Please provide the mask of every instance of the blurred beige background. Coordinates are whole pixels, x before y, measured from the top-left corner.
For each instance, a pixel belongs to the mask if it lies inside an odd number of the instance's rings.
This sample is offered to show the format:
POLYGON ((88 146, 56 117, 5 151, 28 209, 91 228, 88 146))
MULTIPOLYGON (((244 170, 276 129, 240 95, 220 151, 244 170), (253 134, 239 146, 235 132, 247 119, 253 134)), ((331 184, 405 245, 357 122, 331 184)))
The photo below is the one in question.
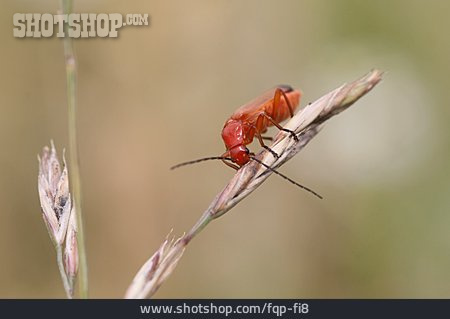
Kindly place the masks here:
MULTIPOLYGON (((384 82, 352 108, 331 121, 301 154, 281 168, 282 172, 325 195, 323 202, 274 176, 228 214, 213 222, 192 242, 174 273, 155 296, 160 298, 315 297, 450 297, 450 151, 449 144, 450 2, 440 1, 158 1, 75 1, 75 11, 105 13, 149 13, 152 26, 121 28, 118 39, 75 40, 79 69, 79 99, 78 122, 91 297, 121 298, 140 265, 155 251, 172 227, 177 235, 189 229, 234 172, 219 162, 209 162, 170 172, 168 168, 178 162, 222 153, 224 149, 220 134, 224 121, 237 107, 276 84, 287 83, 304 91, 302 106, 347 81, 351 81, 375 67, 386 70, 384 82)), ((65 298, 52 249, 41 215, 37 192, 37 153, 53 138, 59 151, 68 146, 65 72, 61 39, 17 39, 12 37, 12 15, 17 12, 57 13, 58 1, 3 1, 0 17, 0 149, 0 298, 65 298)))

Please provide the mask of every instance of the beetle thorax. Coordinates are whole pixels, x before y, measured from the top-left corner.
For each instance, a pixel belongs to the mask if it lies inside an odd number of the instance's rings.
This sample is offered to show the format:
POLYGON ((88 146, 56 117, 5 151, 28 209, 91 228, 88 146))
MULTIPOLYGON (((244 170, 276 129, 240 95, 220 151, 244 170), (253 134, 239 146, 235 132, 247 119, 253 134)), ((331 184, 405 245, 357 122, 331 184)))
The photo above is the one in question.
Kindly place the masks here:
POLYGON ((243 145, 245 138, 245 134, 242 123, 241 121, 232 119, 229 119, 225 124, 223 129, 222 132, 222 138, 226 147, 227 150, 229 150, 236 146, 241 145, 243 145))

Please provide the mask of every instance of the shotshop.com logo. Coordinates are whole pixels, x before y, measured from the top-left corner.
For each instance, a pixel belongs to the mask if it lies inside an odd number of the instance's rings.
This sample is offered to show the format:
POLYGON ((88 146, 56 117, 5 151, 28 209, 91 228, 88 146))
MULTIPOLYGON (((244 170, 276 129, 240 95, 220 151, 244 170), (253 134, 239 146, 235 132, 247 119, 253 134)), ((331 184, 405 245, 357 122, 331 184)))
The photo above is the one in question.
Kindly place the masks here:
POLYGON ((57 37, 65 37, 67 32, 67 37, 76 38, 103 37, 111 37, 113 38, 118 36, 118 31, 121 27, 129 25, 136 26, 149 26, 149 14, 126 14, 124 19, 122 14, 115 13, 111 14, 99 13, 101 14, 89 13, 55 14, 43 13, 45 14, 35 13, 15 13, 13 16, 13 25, 14 23, 13 35, 20 38, 27 37, 39 38, 42 37, 52 37, 55 33, 57 37), (67 23, 67 28, 64 27, 67 23))

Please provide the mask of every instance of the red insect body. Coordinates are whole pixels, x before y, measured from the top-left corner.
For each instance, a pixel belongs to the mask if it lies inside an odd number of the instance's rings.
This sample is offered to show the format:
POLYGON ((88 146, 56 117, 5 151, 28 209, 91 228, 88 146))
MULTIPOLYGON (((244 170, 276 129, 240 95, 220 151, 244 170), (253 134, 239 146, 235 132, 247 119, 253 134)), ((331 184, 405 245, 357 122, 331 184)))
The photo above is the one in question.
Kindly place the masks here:
POLYGON ((226 164, 236 169, 238 169, 251 160, 255 161, 269 170, 287 180, 293 184, 312 193, 319 198, 323 198, 311 189, 298 183, 269 166, 255 157, 250 152, 246 146, 252 142, 256 135, 261 145, 269 151, 276 157, 279 157, 276 153, 264 144, 262 134, 267 131, 267 128, 273 125, 282 130, 291 134, 292 138, 299 142, 298 137, 293 131, 283 128, 279 123, 293 116, 294 110, 298 107, 300 100, 301 92, 293 89, 289 86, 280 85, 241 107, 226 121, 222 131, 222 137, 226 146, 226 150, 224 154, 220 156, 206 157, 191 161, 181 163, 172 167, 174 169, 183 166, 197 163, 208 160, 221 160, 226 164))
POLYGON ((261 134, 267 131, 268 126, 276 125, 285 120, 291 116, 293 111, 298 107, 301 95, 300 91, 292 89, 290 86, 280 85, 265 93, 261 96, 242 106, 226 121, 222 131, 222 137, 227 151, 221 156, 229 158, 240 167, 247 163, 250 159, 250 153, 246 145, 250 144, 256 135, 263 146, 261 134))

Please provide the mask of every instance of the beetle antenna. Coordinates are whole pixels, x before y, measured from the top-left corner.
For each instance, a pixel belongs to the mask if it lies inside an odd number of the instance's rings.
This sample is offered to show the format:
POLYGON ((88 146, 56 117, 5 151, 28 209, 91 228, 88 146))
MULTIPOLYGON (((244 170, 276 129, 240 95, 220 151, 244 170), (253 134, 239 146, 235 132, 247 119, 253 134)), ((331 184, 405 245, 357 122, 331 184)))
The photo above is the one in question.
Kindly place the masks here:
POLYGON ((207 157, 189 161, 181 163, 178 164, 173 166, 170 168, 171 170, 187 165, 189 165, 205 161, 212 160, 225 160, 232 161, 231 158, 227 157, 217 156, 213 156, 215 157, 207 157))
POLYGON ((272 172, 276 174, 290 182, 295 185, 311 193, 320 199, 324 199, 323 198, 321 195, 309 188, 296 182, 288 177, 269 166, 253 156, 250 157, 250 158, 265 167, 272 172))

